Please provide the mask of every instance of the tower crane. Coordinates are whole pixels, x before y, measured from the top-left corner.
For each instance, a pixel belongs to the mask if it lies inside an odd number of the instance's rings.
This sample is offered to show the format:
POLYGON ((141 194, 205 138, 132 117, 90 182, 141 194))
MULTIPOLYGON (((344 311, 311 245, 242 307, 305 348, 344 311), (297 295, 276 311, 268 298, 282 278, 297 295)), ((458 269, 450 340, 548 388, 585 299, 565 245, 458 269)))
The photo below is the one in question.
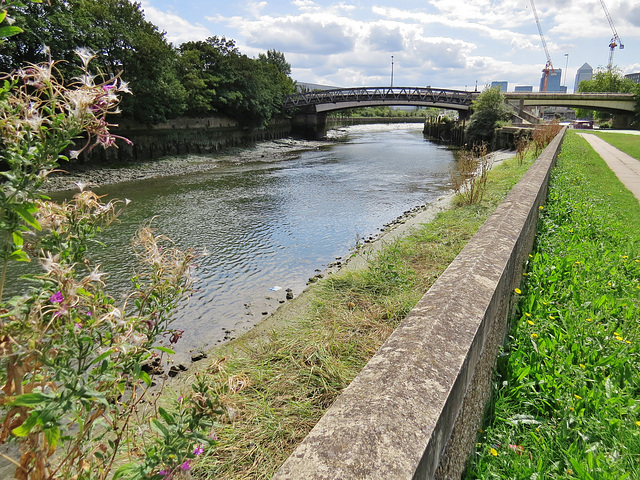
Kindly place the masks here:
POLYGON ((609 59, 607 68, 609 71, 612 69, 614 52, 615 47, 618 46, 621 50, 625 48, 624 47, 618 34, 616 30, 611 17, 604 1, 605 0, 600 0, 611 29, 613 33, 613 37, 611 38, 609 46, 610 48, 609 59))
POLYGON ((544 35, 543 34, 537 13, 534 2, 534 0, 530 0, 536 23, 540 36, 546 56, 547 60, 545 67, 542 71, 543 73, 543 81, 541 91, 546 93, 548 86, 550 73, 553 73, 555 70, 553 66, 544 35))

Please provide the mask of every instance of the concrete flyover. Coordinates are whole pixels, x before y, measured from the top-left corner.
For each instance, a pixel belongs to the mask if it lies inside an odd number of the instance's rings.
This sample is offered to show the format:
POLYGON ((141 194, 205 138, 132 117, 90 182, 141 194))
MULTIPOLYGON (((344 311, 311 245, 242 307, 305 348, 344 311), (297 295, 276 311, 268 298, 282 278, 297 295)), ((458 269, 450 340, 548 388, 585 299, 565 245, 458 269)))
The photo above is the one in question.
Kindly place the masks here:
POLYGON ((560 106, 590 110, 604 111, 614 115, 613 122, 613 126, 617 128, 629 128, 634 117, 634 113, 637 103, 635 95, 631 93, 576 93, 572 94, 554 93, 545 93, 520 92, 516 93, 504 93, 505 99, 509 102, 518 102, 520 111, 527 106, 560 106))

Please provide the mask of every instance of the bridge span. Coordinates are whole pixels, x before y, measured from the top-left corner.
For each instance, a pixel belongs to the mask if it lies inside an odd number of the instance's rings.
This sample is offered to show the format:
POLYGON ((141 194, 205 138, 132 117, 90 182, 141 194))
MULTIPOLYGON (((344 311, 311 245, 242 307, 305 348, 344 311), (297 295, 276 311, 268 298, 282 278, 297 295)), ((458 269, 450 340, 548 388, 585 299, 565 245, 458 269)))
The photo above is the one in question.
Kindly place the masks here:
POLYGON ((285 109, 299 108, 308 113, 318 113, 360 107, 400 105, 421 106, 467 111, 471 108, 474 92, 426 87, 359 87, 357 88, 350 88, 316 91, 291 95, 286 98, 283 105, 285 109))
MULTIPOLYGON (((420 106, 455 110, 459 111, 460 118, 468 118, 473 106, 473 102, 481 92, 425 87, 357 87, 314 91, 287 96, 283 103, 284 110, 296 111, 293 123, 294 128, 308 137, 316 137, 323 136, 326 125, 326 116, 328 112, 353 108, 380 106, 420 106)), ((517 108, 521 111, 527 106, 561 106, 609 112, 614 114, 614 127, 629 128, 637 102, 634 94, 616 93, 577 93, 571 94, 555 93, 519 92, 504 94, 506 101, 512 104, 518 102, 517 108)))

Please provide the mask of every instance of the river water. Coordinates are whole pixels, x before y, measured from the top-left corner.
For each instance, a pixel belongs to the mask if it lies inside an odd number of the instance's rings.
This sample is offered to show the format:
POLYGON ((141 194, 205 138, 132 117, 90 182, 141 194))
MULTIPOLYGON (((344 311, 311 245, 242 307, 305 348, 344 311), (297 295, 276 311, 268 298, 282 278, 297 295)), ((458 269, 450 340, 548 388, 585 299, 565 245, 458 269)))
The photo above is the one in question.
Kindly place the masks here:
POLYGON ((109 246, 95 258, 110 273, 109 282, 125 286, 132 269, 131 239, 138 225, 154 216, 153 225, 183 248, 192 248, 201 254, 197 260, 195 293, 177 313, 173 327, 185 330, 177 349, 177 361, 184 361, 190 351, 210 348, 249 329, 279 306, 289 288, 296 295, 303 291, 308 280, 337 259, 345 257, 358 241, 378 234, 383 226, 413 207, 430 203, 445 193, 449 179, 449 169, 455 159, 449 150, 424 139, 421 124, 353 126, 329 132, 334 142, 284 158, 258 157, 247 161, 217 160, 214 168, 204 172, 121 183, 99 189, 99 193, 131 201, 118 224, 109 229, 102 240, 109 246))

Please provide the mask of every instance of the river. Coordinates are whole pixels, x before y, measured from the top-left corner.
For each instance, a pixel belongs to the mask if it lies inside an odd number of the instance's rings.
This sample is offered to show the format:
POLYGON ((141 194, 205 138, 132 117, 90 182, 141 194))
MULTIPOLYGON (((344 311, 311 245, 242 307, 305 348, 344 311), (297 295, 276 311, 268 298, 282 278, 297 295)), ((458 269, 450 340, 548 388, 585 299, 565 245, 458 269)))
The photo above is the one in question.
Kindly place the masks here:
POLYGON ((448 149, 424 140, 421 124, 353 126, 329 132, 331 142, 287 157, 266 155, 243 161, 227 157, 215 161, 211 169, 195 173, 119 183, 98 189, 98 193, 131 200, 119 223, 109 229, 102 240, 109 246, 94 258, 110 273, 109 284, 126 285, 133 265, 130 241, 138 225, 154 217, 153 225, 183 248, 193 248, 198 254, 196 274, 196 292, 177 313, 173 327, 185 331, 177 347, 177 361, 185 361, 191 351, 204 350, 247 331, 283 302, 288 288, 296 295, 303 291, 309 279, 348 254, 357 242, 377 236, 383 226, 413 207, 428 204, 445 193, 454 156, 448 149))

